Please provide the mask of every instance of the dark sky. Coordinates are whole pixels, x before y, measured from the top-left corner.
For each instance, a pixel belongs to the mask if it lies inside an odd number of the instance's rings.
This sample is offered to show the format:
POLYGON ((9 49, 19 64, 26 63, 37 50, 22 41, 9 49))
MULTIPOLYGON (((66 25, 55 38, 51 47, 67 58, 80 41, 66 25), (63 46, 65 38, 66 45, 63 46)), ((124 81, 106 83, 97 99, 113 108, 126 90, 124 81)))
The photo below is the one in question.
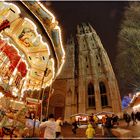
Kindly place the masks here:
POLYGON ((70 35, 70 34, 74 33, 76 29, 76 25, 82 22, 89 22, 96 31, 100 38, 108 54, 113 65, 114 65, 114 63, 116 51, 117 35, 120 27, 121 20, 123 16, 124 10, 127 4, 128 3, 123 1, 123 2, 118 1, 112 2, 114 1, 102 1, 104 2, 98 1, 88 1, 90 2, 82 1, 76 1, 78 2, 72 1, 67 2, 65 1, 58 1, 54 2, 50 2, 49 3, 45 2, 47 6, 56 17, 63 31, 63 37, 65 42, 70 35))

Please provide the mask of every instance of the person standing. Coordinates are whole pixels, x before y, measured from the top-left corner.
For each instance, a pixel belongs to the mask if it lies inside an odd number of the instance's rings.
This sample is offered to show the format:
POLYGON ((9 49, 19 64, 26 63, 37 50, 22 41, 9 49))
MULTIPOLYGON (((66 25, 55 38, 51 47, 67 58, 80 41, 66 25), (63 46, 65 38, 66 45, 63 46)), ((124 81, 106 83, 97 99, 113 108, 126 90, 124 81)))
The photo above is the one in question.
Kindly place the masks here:
POLYGON ((111 129, 112 127, 112 118, 107 115, 106 116, 105 128, 106 132, 105 130, 107 136, 111 137, 112 135, 111 129))
POLYGON ((118 125, 118 116, 114 114, 112 114, 112 125, 113 127, 117 127, 118 125))
POLYGON ((86 135, 88 139, 93 139, 95 135, 95 130, 91 124, 88 124, 88 128, 86 130, 86 135))
POLYGON ((56 121, 56 138, 59 138, 61 135, 61 128, 63 124, 62 118, 60 116, 56 121))
POLYGON ((44 139, 55 139, 56 137, 56 123, 54 117, 53 113, 52 115, 51 113, 48 117, 48 121, 42 122, 40 125, 40 129, 43 128, 45 128, 44 135, 44 139))
POLYGON ((105 128, 106 118, 104 114, 102 117, 102 135, 103 137, 105 132, 105 128))

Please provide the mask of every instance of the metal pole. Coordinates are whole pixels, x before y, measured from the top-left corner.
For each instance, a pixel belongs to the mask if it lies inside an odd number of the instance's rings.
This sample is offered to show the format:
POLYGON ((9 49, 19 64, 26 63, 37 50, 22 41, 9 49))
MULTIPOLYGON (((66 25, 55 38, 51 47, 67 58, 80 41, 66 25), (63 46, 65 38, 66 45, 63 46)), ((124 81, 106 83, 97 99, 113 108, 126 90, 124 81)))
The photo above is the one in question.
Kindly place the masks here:
MULTIPOLYGON (((38 98, 38 104, 40 103, 39 100, 40 101, 42 90, 41 91, 43 84, 43 82, 47 71, 47 67, 46 70, 44 72, 43 77, 41 82, 41 86, 38 98)), ((38 110, 38 107, 35 113, 35 116, 33 130, 33 137, 34 135, 35 130, 36 118, 38 110)), ((41 103, 41 111, 42 109, 42 101, 41 103)), ((40 123, 42 119, 40 117, 40 123)), ((41 114, 41 116, 42 116, 42 115, 41 114)))
POLYGON ((48 117, 49 110, 49 106, 51 94, 50 94, 52 91, 52 84, 49 91, 48 101, 47 106, 47 115, 48 117))
MULTIPOLYGON (((39 103, 41 96, 42 90, 41 90, 43 85, 44 79, 48 69, 47 66, 48 66, 49 58, 48 59, 45 71, 44 72, 43 77, 41 83, 39 95, 38 99, 38 103, 39 103)), ((34 135, 35 129, 36 117, 38 109, 37 107, 37 111, 35 113, 35 117, 33 131, 33 137, 34 135)), ((41 111, 42 109, 42 101, 41 103, 41 111)), ((42 120, 42 118, 40 118, 40 123, 42 120)), ((41 115, 40 117, 42 117, 42 114, 41 115)), ((40 112, 42 113, 42 111, 40 112)), ((42 95, 43 97, 43 94, 42 95)))

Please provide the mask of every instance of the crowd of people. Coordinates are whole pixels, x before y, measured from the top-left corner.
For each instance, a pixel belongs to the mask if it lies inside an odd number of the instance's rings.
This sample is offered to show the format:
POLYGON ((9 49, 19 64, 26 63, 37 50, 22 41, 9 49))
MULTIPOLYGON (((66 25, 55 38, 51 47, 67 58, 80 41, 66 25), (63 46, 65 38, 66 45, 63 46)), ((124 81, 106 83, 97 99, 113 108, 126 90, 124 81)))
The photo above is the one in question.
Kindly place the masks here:
POLYGON ((137 124, 137 121, 140 121, 140 112, 138 111, 132 111, 130 115, 128 112, 124 112, 123 117, 123 118, 127 124, 127 126, 129 126, 131 121, 133 122, 133 125, 137 124))
MULTIPOLYGON (((110 115, 112 116, 108 115, 103 115, 101 120, 96 116, 98 115, 95 115, 91 114, 93 115, 89 116, 87 123, 87 128, 85 132, 85 136, 86 135, 88 139, 92 139, 94 138, 96 133, 96 129, 99 123, 101 124, 102 128, 102 134, 103 136, 107 136, 109 137, 113 136, 111 132, 111 128, 118 126, 118 116, 114 114, 110 115)), ((76 134, 76 131, 78 127, 77 128, 77 123, 75 120, 72 124, 72 130, 73 134, 76 134)))
MULTIPOLYGON (((111 129, 114 128, 116 128, 119 124, 119 117, 115 114, 102 115, 102 117, 100 120, 97 115, 92 114, 92 115, 88 117, 87 123, 87 127, 85 131, 85 136, 89 139, 93 139, 95 137, 96 133, 97 126, 100 124, 101 125, 102 135, 102 136, 109 137, 113 137, 111 129)), ((42 136, 46 139, 61 139, 63 138, 61 132, 61 127, 63 126, 63 122, 61 117, 55 120, 55 118, 53 114, 50 114, 46 120, 44 120, 39 124, 39 128, 40 132, 43 132, 43 134, 42 136)), ((133 112, 130 114, 126 112, 124 112, 123 117, 127 124, 128 127, 132 119, 133 122, 133 125, 135 125, 140 118, 140 112, 136 111, 138 112, 131 111, 133 112)), ((76 132, 79 127, 79 122, 75 120, 71 123, 71 129, 73 134, 76 135, 76 132)), ((34 115, 29 116, 32 118, 33 116, 34 115)))

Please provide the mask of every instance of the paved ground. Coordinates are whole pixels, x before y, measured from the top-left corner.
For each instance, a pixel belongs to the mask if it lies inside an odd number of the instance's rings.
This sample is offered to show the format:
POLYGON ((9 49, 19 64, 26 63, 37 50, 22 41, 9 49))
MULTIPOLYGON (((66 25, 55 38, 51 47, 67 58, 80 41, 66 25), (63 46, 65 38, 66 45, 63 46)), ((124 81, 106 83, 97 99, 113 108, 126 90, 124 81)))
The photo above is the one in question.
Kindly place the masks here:
MULTIPOLYGON (((86 129, 84 128, 79 128, 77 129, 77 133, 78 134, 74 135, 71 130, 71 126, 69 125, 65 126, 63 126, 62 131, 62 135, 64 139, 80 139, 78 140, 82 139, 86 139, 85 133, 86 129)), ((139 122, 135 125, 133 126, 131 121, 129 128, 128 126, 127 128, 127 124, 123 121, 120 121, 119 123, 119 127, 126 130, 130 130, 130 132, 132 137, 130 138, 140 138, 140 122, 139 122)), ((95 139, 97 138, 98 139, 109 139, 109 138, 105 137, 102 136, 102 133, 101 128, 97 127, 99 128, 96 128, 96 132, 95 139)), ((112 137, 115 139, 117 139, 117 137, 112 137)), ((127 138, 125 137, 124 137, 125 139, 127 138)), ((112 139, 111 137, 110 140, 111 139, 112 139)))
POLYGON ((138 122, 136 123, 138 124, 133 125, 132 121, 128 127, 127 128, 127 124, 123 121, 121 121, 119 126, 121 126, 119 127, 127 130, 131 130, 130 131, 132 138, 139 138, 140 140, 140 121, 138 122))
MULTIPOLYGON (((85 133, 86 129, 84 128, 78 128, 77 131, 76 135, 72 133, 71 126, 70 125, 68 126, 63 126, 62 129, 62 135, 65 140, 65 138, 68 139, 86 139, 86 137, 85 133)), ((95 129, 96 132, 95 139, 97 138, 100 139, 98 138, 103 139, 104 139, 106 138, 102 136, 102 132, 101 127, 100 129, 99 127, 95 129)), ((108 137, 107 139, 109 139, 108 137)))

